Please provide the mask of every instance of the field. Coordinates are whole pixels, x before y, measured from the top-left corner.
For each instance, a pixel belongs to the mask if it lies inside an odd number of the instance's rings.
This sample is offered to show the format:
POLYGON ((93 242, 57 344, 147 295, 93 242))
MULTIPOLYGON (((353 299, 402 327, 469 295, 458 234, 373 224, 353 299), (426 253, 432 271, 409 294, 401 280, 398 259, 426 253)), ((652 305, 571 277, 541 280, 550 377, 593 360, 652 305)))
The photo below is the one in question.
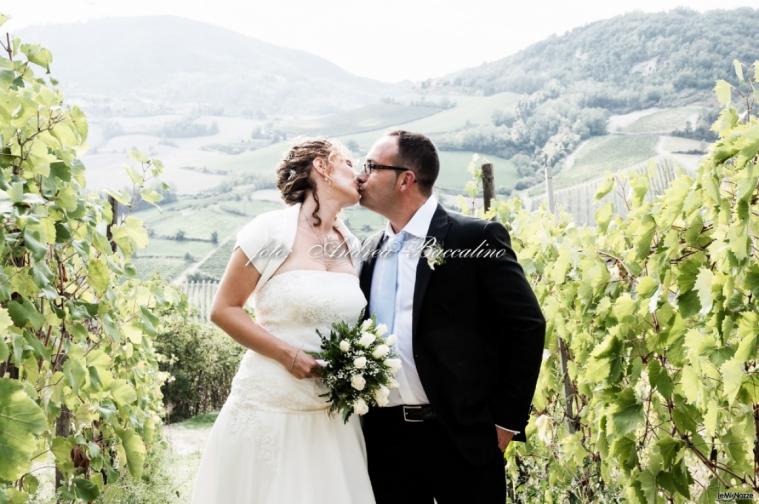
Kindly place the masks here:
POLYGON ((216 279, 220 280, 231 255, 235 241, 231 239, 225 242, 214 251, 203 264, 199 267, 198 272, 216 279))
POLYGON ((207 254, 217 246, 209 241, 197 241, 185 240, 181 241, 151 237, 147 248, 140 251, 140 256, 165 256, 184 257, 184 253, 188 253, 194 257, 201 257, 207 254))
MULTIPOLYGON (((515 107, 521 95, 506 92, 484 97, 475 97, 461 98, 459 104, 455 107, 424 118, 409 122, 393 125, 394 127, 408 130, 421 132, 430 135, 437 133, 454 131, 469 125, 476 125, 491 124, 493 112, 497 110, 510 110, 515 107)), ((356 134, 344 135, 341 139, 355 142, 366 151, 375 140, 390 128, 386 127, 377 130, 356 134)))
POLYGON ((137 256, 134 260, 134 266, 141 278, 146 278, 151 277, 154 273, 158 273, 163 279, 170 279, 174 278, 190 265, 185 260, 169 257, 157 257, 145 258, 137 256))
MULTIPOLYGON (((354 206, 344 210, 342 218, 348 227, 359 239, 363 239, 375 231, 384 227, 385 223, 384 218, 376 214, 358 206, 354 206)), ((219 246, 198 268, 198 272, 220 280, 233 249, 234 243, 234 239, 230 238, 219 246)))
POLYGON ((641 135, 608 135, 592 138, 582 144, 573 155, 573 163, 567 168, 560 171, 555 177, 556 186, 561 186, 592 179, 607 171, 614 171, 643 162, 655 156, 657 152, 658 135, 639 134, 641 135))
POLYGON ((681 129, 685 127, 688 122, 695 124, 703 109, 696 106, 688 106, 684 107, 678 107, 660 110, 651 114, 641 117, 622 130, 629 133, 667 133, 677 129, 681 129))
POLYGON ((370 131, 394 125, 406 123, 439 113, 441 109, 436 107, 424 106, 403 105, 396 103, 380 103, 366 106, 352 111, 323 117, 291 119, 281 124, 281 128, 301 135, 315 135, 336 136, 365 131, 370 131))
MULTIPOLYGON (((164 179, 175 185, 180 201, 137 213, 153 234, 148 248, 139 252, 136 264, 148 274, 157 271, 170 278, 203 261, 198 271, 216 278, 221 276, 231 251, 233 234, 257 213, 282 206, 278 191, 273 187, 275 167, 293 140, 280 142, 254 149, 245 147, 237 155, 225 147, 248 146, 252 132, 262 127, 279 128, 298 135, 336 135, 357 150, 353 153, 359 165, 373 142, 391 127, 431 133, 452 131, 472 125, 490 124, 494 111, 513 109, 521 96, 513 93, 502 93, 485 97, 452 96, 457 105, 449 109, 382 103, 331 116, 286 118, 264 121, 259 119, 201 116, 194 121, 205 124, 217 123, 219 131, 215 134, 191 138, 161 138, 162 125, 182 119, 179 115, 113 118, 119 124, 119 135, 109 137, 103 129, 109 126, 94 122, 90 139, 92 150, 85 158, 89 182, 93 188, 117 186, 128 182, 120 167, 126 163, 128 150, 136 145, 151 156, 162 159, 166 167, 164 179), (162 238, 174 236, 182 230, 186 237, 207 241, 179 241, 162 238), (217 232, 219 245, 210 242, 211 232, 217 232), (186 262, 184 258, 189 252, 192 261, 186 262)), ((692 168, 701 157, 696 153, 704 146, 699 142, 659 134, 683 127, 698 116, 701 107, 689 106, 670 109, 650 109, 612 117, 608 127, 617 133, 589 139, 581 144, 553 179, 557 189, 592 179, 603 173, 641 164, 660 155, 669 155, 676 161, 692 168)), ((437 185, 443 194, 461 193, 471 176, 467 168, 475 152, 461 151, 440 151, 441 169, 437 185)), ((385 225, 383 218, 357 206, 346 210, 343 217, 349 227, 358 237, 363 238, 385 225)), ((478 161, 494 163, 496 189, 511 188, 519 177, 511 160, 486 155, 478 161)), ((530 194, 543 190, 536 187, 530 194)))
MULTIPOLYGON (((227 195, 226 200, 219 196, 208 198, 199 198, 195 201, 189 199, 162 207, 162 211, 155 209, 139 212, 134 215, 142 219, 148 229, 153 231, 156 236, 152 237, 147 248, 139 251, 135 262, 142 276, 148 276, 157 270, 163 278, 172 279, 187 268, 200 261, 213 252, 225 249, 209 241, 173 240, 157 238, 159 236, 175 236, 179 230, 184 231, 187 238, 199 238, 210 241, 212 232, 217 232, 219 244, 224 245, 224 240, 229 240, 229 248, 224 259, 224 264, 220 266, 222 272, 233 243, 234 234, 247 222, 261 212, 280 207, 282 203, 242 198, 238 202, 235 195, 227 195), (183 259, 186 253, 190 254, 193 260, 188 262, 183 259)), ((216 264, 212 256, 210 264, 216 264)))
POLYGON ((659 149, 663 151, 674 153, 686 153, 705 152, 708 147, 707 142, 680 137, 668 136, 661 136, 660 139, 659 149))

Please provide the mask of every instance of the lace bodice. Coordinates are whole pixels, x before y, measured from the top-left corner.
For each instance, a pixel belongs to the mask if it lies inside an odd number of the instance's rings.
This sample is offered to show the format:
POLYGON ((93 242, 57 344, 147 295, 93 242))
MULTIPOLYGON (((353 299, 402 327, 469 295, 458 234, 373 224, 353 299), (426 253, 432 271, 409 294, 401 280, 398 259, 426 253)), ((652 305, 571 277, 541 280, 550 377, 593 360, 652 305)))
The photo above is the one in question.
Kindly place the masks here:
MULTIPOLYGON (((358 277, 350 273, 333 272, 316 270, 290 270, 272 276, 266 284, 253 295, 253 303, 256 321, 267 329, 272 335, 308 352, 319 350, 321 343, 316 329, 327 335, 332 323, 342 320, 352 323, 356 322, 367 302, 360 288, 358 277)), ((278 411, 298 411, 321 410, 328 408, 326 400, 318 395, 327 391, 318 379, 296 379, 278 362, 248 349, 244 355, 237 373, 233 380, 230 398, 235 401, 238 407, 278 411)))

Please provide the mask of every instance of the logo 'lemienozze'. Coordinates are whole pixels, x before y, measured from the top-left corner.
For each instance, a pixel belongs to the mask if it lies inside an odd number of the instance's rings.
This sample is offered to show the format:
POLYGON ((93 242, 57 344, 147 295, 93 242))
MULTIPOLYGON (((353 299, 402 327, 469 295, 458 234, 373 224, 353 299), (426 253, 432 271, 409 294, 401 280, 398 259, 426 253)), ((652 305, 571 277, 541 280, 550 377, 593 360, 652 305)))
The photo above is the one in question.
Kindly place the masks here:
POLYGON ((747 500, 753 500, 753 496, 751 492, 719 492, 717 497, 717 501, 724 501, 747 500))

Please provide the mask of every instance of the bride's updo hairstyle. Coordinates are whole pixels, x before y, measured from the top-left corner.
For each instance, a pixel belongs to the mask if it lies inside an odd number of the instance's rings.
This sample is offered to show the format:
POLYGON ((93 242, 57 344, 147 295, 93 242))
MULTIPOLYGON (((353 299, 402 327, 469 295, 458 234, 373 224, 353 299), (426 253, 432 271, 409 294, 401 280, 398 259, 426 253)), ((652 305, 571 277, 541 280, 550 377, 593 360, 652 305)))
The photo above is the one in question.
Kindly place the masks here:
POLYGON ((284 201, 289 205, 304 202, 309 191, 311 191, 316 202, 316 207, 312 215, 317 220, 317 225, 321 224, 321 220, 318 215, 320 204, 315 181, 310 177, 313 159, 324 158, 330 166, 336 157, 347 156, 347 150, 338 141, 321 138, 303 140, 292 146, 278 165, 276 170, 277 178, 277 186, 284 201))

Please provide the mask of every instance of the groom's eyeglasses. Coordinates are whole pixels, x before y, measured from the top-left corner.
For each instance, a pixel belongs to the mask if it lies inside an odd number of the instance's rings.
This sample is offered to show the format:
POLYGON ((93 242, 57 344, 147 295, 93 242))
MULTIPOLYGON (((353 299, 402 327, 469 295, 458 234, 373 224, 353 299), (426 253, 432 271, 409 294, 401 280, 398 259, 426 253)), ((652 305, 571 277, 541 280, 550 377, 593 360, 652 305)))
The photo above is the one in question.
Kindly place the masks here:
POLYGON ((404 167, 402 167, 387 165, 378 164, 371 161, 366 161, 363 165, 363 173, 369 176, 372 170, 381 169, 389 169, 397 171, 408 171, 411 169, 404 167))

